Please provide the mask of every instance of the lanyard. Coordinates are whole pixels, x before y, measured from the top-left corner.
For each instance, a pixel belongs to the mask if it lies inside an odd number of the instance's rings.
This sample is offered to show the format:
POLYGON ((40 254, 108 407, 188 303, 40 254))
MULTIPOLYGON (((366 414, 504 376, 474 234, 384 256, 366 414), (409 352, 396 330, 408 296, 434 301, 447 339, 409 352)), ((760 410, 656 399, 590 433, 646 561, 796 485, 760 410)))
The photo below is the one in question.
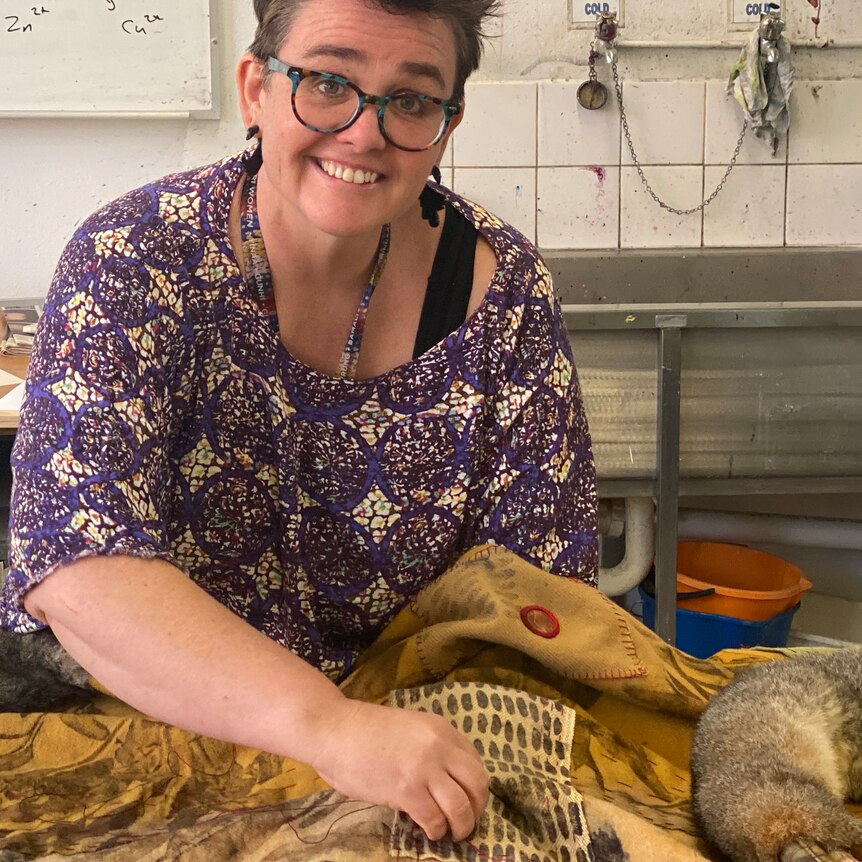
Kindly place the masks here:
MULTIPOLYGON (((259 222, 257 206, 257 174, 246 175, 243 192, 244 200, 241 221, 241 231, 243 254, 247 282, 258 305, 269 314, 270 324, 274 332, 278 332, 278 323, 274 299, 272 275, 259 222)), ((390 244, 391 233, 390 224, 384 224, 378 245, 375 265, 370 279, 364 290, 353 319, 350 331, 339 361, 338 376, 348 378, 355 378, 368 309, 373 294, 385 268, 390 244)))

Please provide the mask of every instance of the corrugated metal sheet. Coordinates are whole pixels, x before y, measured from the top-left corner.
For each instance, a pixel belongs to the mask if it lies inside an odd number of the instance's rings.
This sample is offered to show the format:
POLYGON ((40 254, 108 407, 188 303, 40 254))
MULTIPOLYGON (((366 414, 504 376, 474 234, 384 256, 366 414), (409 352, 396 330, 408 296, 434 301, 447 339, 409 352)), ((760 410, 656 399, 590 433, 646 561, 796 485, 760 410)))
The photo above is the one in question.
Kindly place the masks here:
MULTIPOLYGON (((681 397, 680 470, 682 478, 807 477, 862 476, 862 329, 774 329, 684 330, 681 397)), ((578 331, 570 333, 590 424, 598 473, 601 479, 648 478, 656 474, 657 338, 655 331, 578 331)))

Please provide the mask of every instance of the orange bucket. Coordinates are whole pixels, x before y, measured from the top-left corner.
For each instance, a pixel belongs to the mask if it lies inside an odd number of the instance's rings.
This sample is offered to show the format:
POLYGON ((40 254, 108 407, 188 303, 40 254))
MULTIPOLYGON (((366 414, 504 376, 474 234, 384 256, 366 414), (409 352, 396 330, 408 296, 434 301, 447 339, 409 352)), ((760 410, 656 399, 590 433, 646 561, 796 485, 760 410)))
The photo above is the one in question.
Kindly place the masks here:
POLYGON ((773 555, 743 546, 708 542, 680 542, 677 549, 677 576, 678 606, 683 609, 753 621, 766 620, 798 604, 802 596, 812 585, 797 567, 773 555), (690 599, 685 599, 685 593, 701 591, 714 588, 714 594, 690 599))

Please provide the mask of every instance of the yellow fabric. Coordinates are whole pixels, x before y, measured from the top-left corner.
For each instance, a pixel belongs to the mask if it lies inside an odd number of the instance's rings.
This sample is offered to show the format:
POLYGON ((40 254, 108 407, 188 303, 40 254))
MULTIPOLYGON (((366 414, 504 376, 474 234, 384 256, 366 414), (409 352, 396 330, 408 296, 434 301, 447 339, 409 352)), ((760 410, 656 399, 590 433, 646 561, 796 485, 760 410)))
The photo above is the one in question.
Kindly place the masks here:
MULTIPOLYGON (((572 785, 583 795, 597 859, 615 860, 616 847, 632 861, 705 859, 689 817, 688 750, 694 722, 709 698, 742 667, 781 655, 780 651, 752 650, 728 651, 703 662, 671 648, 597 591, 580 583, 548 575, 501 548, 474 549, 422 593, 385 630, 342 686, 348 696, 385 703, 392 692, 441 680, 486 683, 546 697, 576 711, 571 760, 572 785), (557 637, 537 637, 521 620, 521 609, 534 605, 549 609, 561 624, 557 637)), ((151 858, 359 860, 392 858, 388 844, 393 813, 334 795, 307 765, 213 740, 153 721, 103 694, 87 705, 59 713, 0 716, 0 848, 48 860, 56 855, 119 861, 151 858)))

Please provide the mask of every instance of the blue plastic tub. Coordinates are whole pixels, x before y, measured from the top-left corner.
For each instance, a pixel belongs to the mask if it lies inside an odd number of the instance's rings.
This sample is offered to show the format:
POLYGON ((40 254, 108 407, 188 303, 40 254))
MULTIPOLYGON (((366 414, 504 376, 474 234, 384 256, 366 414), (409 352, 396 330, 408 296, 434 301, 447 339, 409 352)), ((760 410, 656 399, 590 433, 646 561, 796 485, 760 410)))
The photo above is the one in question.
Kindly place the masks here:
MULTIPOLYGON (((721 649, 757 646, 780 647, 786 645, 793 617, 799 608, 799 604, 764 621, 751 621, 720 615, 677 609, 676 628, 676 645, 680 650, 699 658, 707 658, 721 649)), ((655 600, 639 587, 639 593, 643 603, 643 623, 654 630, 655 600)))

